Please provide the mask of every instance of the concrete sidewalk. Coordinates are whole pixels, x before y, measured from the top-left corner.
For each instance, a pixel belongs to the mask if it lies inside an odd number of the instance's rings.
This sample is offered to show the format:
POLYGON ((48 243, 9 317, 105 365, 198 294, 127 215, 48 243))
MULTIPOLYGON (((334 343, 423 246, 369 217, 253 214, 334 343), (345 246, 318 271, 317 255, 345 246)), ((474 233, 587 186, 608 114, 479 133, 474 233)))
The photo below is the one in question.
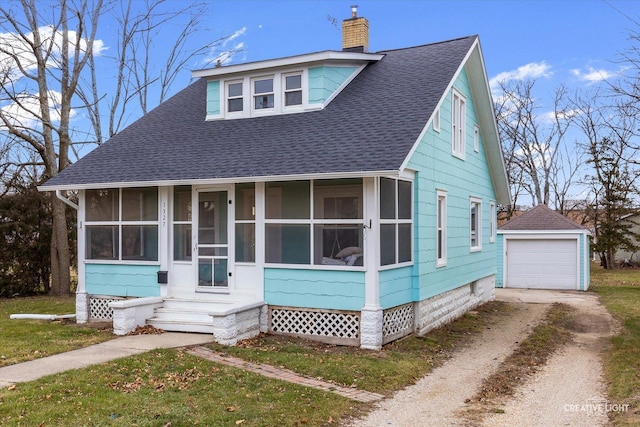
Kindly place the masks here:
POLYGON ((213 341, 213 335, 207 334, 166 332, 161 334, 139 335, 125 336, 84 348, 30 361, 0 368, 0 388, 7 387, 12 384, 30 381, 49 375, 102 363, 116 359, 142 353, 159 348, 172 348, 205 344, 213 341))

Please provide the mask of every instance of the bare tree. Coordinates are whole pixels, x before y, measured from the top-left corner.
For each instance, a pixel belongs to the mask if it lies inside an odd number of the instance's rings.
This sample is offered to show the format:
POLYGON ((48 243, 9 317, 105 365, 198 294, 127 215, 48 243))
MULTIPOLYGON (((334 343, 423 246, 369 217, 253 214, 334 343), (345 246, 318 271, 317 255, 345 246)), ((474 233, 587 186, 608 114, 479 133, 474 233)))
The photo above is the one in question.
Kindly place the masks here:
MULTIPOLYGON (((55 9, 54 21, 45 21, 34 0, 23 0, 0 5, 1 27, 5 32, 4 39, 0 45, 0 52, 3 56, 2 85, 0 91, 0 100, 10 102, 17 109, 0 109, 0 121, 7 133, 38 154, 43 166, 45 177, 54 177, 69 165, 71 102, 76 92, 81 75, 92 55, 93 44, 102 7, 102 0, 97 0, 90 9, 86 0, 74 2, 61 0, 55 9), (72 23, 76 31, 68 30, 72 23)), ((53 214, 51 246, 51 294, 67 296, 70 292, 70 264, 68 234, 65 203, 50 195, 53 214)))
POLYGON ((585 183, 591 188, 592 196, 589 209, 595 229, 594 248, 600 255, 602 266, 608 269, 615 268, 614 255, 619 248, 635 251, 640 235, 633 232, 629 223, 621 220, 634 210, 634 199, 638 194, 638 183, 640 179, 640 170, 635 163, 636 149, 629 144, 638 125, 635 115, 628 115, 628 104, 619 98, 615 99, 616 103, 612 106, 602 105, 600 93, 596 91, 588 95, 576 96, 575 104, 579 113, 575 119, 585 138, 582 146, 587 156, 587 163, 592 167, 592 173, 585 178, 585 183))
POLYGON ((569 152, 564 147, 566 133, 570 126, 573 112, 568 108, 566 89, 562 86, 555 90, 553 100, 553 108, 551 113, 544 115, 540 113, 542 107, 533 93, 536 80, 499 83, 500 94, 496 107, 498 123, 508 175, 514 198, 513 203, 517 205, 519 196, 529 195, 534 205, 555 203, 558 209, 566 198, 574 177, 581 164, 579 157, 574 157, 568 171, 563 170, 564 166, 563 161, 569 158, 569 152))
MULTIPOLYGON (((31 0, 5 0, 0 5, 0 137, 6 136, 5 154, 0 169, 5 174, 21 175, 27 166, 34 166, 42 174, 34 180, 38 183, 57 175, 71 163, 70 155, 78 158, 92 146, 99 145, 131 121, 168 96, 179 72, 186 64, 222 45, 229 37, 222 38, 187 52, 187 42, 196 32, 204 10, 204 4, 187 4, 174 11, 166 0, 149 0, 145 2, 104 0, 53 0, 46 2, 31 0), (96 56, 101 47, 96 38, 99 22, 107 13, 115 16, 119 25, 118 47, 114 56, 96 56), (177 27, 173 46, 153 46, 154 37, 168 25, 177 27), (115 62, 116 86, 104 87, 112 79, 99 79, 97 71, 108 61, 115 62), (73 111, 84 108, 91 124, 80 129, 72 128, 73 111), (165 54, 160 67, 156 68, 150 59, 159 51, 165 54)), ((51 294, 68 295, 70 291, 70 253, 65 203, 50 194, 53 219, 51 250, 51 294)))
MULTIPOLYGON (((134 118, 146 113, 153 107, 163 102, 171 92, 179 73, 188 64, 208 54, 218 51, 231 38, 230 34, 190 49, 187 44, 200 29, 200 24, 206 10, 206 3, 190 3, 179 9, 167 9, 165 0, 145 0, 145 8, 135 7, 140 5, 134 0, 127 0, 119 3, 108 11, 119 24, 115 54, 107 58, 115 64, 114 73, 115 86, 111 90, 112 96, 107 97, 104 91, 98 90, 99 85, 95 71, 97 67, 92 61, 90 83, 80 89, 80 94, 87 108, 94 129, 93 142, 98 145, 117 133, 134 118), (165 32, 168 26, 177 27, 173 41, 163 46, 158 46, 154 44, 160 32, 165 32), (103 117, 108 117, 108 123, 102 124, 103 117)), ((218 55, 214 55, 208 60, 215 63, 222 56, 228 58, 239 51, 239 47, 231 47, 218 55)))

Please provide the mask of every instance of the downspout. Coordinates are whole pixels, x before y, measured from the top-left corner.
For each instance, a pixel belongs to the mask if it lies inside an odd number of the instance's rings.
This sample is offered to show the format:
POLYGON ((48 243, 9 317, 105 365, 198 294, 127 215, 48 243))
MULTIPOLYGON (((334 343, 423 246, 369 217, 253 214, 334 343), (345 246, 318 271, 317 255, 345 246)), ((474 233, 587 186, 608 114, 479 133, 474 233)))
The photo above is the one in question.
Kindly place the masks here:
POLYGON ((61 190, 56 190, 55 193, 57 198, 59 199, 69 206, 76 210, 80 209, 79 208, 79 206, 66 197, 62 195, 61 190))

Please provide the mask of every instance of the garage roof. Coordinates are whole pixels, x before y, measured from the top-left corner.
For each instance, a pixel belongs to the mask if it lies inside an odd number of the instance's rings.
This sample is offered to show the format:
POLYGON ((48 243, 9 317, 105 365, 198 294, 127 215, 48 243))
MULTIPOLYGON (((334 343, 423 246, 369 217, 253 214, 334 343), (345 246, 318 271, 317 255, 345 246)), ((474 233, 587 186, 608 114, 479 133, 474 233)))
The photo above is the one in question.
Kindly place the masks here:
POLYGON ((587 229, 576 222, 549 208, 545 204, 541 204, 500 226, 499 230, 522 230, 545 231, 572 230, 578 230, 583 231, 587 229))

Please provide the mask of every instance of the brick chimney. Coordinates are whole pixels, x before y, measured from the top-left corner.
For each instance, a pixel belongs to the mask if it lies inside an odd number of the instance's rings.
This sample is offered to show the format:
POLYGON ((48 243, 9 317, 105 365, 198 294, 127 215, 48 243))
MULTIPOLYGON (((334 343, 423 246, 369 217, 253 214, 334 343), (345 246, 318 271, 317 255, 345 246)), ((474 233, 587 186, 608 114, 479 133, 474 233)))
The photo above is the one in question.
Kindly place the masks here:
POLYGON ((351 6, 352 14, 352 18, 343 20, 342 25, 342 45, 343 51, 368 52, 369 35, 369 24, 366 18, 356 16, 358 5, 353 6, 351 6))

